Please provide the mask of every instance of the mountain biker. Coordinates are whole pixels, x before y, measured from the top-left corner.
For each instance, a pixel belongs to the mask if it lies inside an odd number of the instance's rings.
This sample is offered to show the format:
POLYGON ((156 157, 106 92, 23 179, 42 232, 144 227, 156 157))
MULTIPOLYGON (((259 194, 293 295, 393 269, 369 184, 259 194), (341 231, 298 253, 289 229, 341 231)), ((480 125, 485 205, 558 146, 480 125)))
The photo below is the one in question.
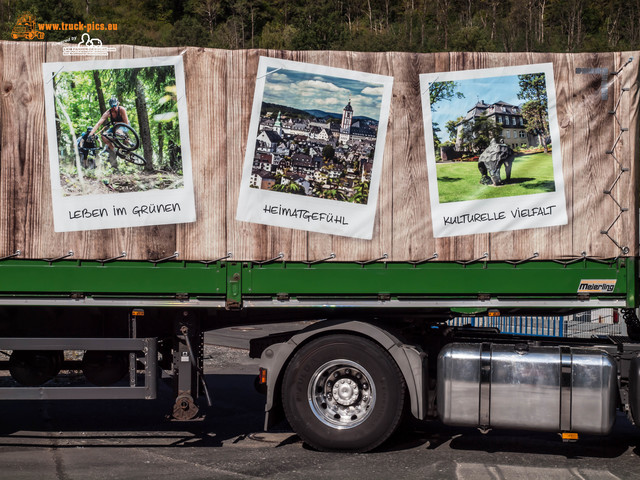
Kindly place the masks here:
POLYGON ((110 108, 105 112, 89 134, 94 135, 97 129, 107 120, 110 122, 111 126, 106 132, 102 134, 102 138, 105 144, 105 148, 103 151, 109 151, 109 161, 113 168, 117 168, 116 150, 112 143, 105 134, 115 134, 114 128, 116 123, 122 123, 129 124, 127 113, 125 108, 119 105, 118 99, 114 96, 112 96, 109 101, 110 108))
POLYGON ((81 161, 81 165, 85 168, 95 168, 95 162, 93 158, 89 158, 89 154, 91 150, 96 148, 95 137, 91 135, 92 127, 87 127, 85 132, 77 139, 78 151, 81 161))

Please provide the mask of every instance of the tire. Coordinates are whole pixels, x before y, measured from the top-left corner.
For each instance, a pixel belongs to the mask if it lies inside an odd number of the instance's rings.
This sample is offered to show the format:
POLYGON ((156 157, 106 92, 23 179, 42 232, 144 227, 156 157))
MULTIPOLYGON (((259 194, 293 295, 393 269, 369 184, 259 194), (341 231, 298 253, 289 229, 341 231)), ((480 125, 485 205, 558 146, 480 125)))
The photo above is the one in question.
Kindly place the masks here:
POLYGON ((121 351, 101 351, 89 350, 84 353, 82 364, 82 370, 88 382, 98 386, 108 386, 117 382, 126 376, 129 371, 129 357, 127 352, 121 351))
POLYGON ((139 147, 139 137, 137 133, 130 125, 123 123, 116 123, 113 127, 113 132, 109 137, 112 142, 119 148, 126 151, 132 151, 139 147))
POLYGON ((286 369, 282 385, 282 397, 285 414, 292 428, 307 444, 321 451, 333 450, 363 452, 369 451, 384 442, 396 429, 402 417, 405 393, 404 379, 397 365, 386 351, 371 341, 354 335, 338 334, 319 338, 303 346, 293 357, 286 369))
POLYGON ((124 160, 128 162, 139 166, 143 166, 146 165, 146 160, 141 156, 135 153, 131 152, 128 152, 123 155, 124 160))
POLYGON ((60 371, 63 360, 63 352, 51 350, 40 351, 26 350, 26 351, 14 350, 10 357, 9 364, 9 370, 12 377, 19 383, 25 386, 33 387, 42 385, 56 376, 60 371))

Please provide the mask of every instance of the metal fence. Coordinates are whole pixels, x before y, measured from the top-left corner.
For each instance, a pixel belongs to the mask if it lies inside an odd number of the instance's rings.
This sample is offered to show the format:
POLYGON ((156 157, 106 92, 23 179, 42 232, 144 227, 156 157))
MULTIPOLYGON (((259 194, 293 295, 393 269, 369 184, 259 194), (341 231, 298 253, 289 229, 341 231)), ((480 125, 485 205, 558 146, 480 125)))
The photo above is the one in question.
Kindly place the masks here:
POLYGON ((457 317, 446 322, 452 326, 490 327, 499 329, 499 332, 524 335, 559 337, 590 337, 594 335, 605 335, 626 336, 626 328, 621 316, 616 309, 604 308, 579 313, 574 315, 560 316, 547 316, 471 317, 457 317))

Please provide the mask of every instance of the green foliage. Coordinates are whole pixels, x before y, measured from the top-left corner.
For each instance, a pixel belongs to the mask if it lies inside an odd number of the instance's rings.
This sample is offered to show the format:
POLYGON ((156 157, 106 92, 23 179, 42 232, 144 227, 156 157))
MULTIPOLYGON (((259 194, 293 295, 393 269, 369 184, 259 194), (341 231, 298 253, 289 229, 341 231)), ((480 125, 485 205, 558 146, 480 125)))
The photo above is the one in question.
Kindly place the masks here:
POLYGON ((547 104, 547 98, 545 74, 543 73, 536 73, 534 74, 528 74, 518 75, 518 78, 520 90, 518 94, 518 99, 529 100, 535 100, 539 102, 546 108, 547 104))
POLYGON ((340 14, 341 9, 337 8, 336 2, 332 0, 316 0, 313 2, 300 2, 297 6, 298 12, 293 23, 296 27, 296 34, 292 39, 291 46, 297 50, 301 50, 342 49, 346 39, 346 34, 345 27, 340 14))
MULTIPOLYGON (((196 46, 226 48, 313 49, 337 49, 361 51, 527 51, 576 52, 581 51, 634 50, 640 47, 640 3, 620 0, 555 0, 551 1, 509 0, 440 0, 436 1, 362 0, 272 0, 133 0, 126 2, 118 0, 14 0, 0 3, 0 39, 10 39, 11 30, 20 14, 29 11, 41 22, 90 22, 118 24, 118 30, 94 32, 106 44, 129 44, 159 46, 196 46)), ((60 41, 75 36, 77 32, 50 31, 46 35, 46 41, 60 41)))
MULTIPOLYGON (((448 101, 455 97, 460 98, 464 98, 464 94, 456 90, 457 84, 453 81, 444 81, 431 83, 429 89, 431 111, 435 111, 437 102, 448 101)), ((436 161, 440 161, 440 153, 439 149, 441 140, 438 134, 442 131, 440 127, 435 121, 432 126, 433 132, 434 145, 436 153, 436 161)), ((455 128, 449 124, 452 122, 447 122, 446 128, 449 135, 453 135, 449 128, 455 128)))
POLYGON ((464 118, 465 117, 459 117, 455 120, 450 120, 446 122, 445 127, 446 130, 449 135, 449 140, 455 142, 455 141, 457 137, 457 130, 458 132, 457 124, 461 122, 464 118))
POLYGON ((333 146, 329 144, 325 146, 324 145, 322 152, 322 156, 325 161, 332 161, 335 156, 335 150, 333 146))
MULTIPOLYGON (((180 145, 175 74, 172 65, 159 67, 135 69, 100 70, 99 75, 102 85, 102 95, 107 99, 114 95, 119 99, 120 105, 126 109, 129 121, 134 130, 140 133, 140 121, 138 117, 135 102, 135 85, 137 80, 143 84, 148 112, 148 119, 151 131, 151 142, 153 150, 153 165, 158 169, 180 170, 182 165, 170 165, 170 160, 177 155, 169 150, 180 145)), ((98 92, 92 71, 76 71, 74 72, 60 72, 55 79, 55 93, 58 105, 66 111, 71 121, 71 126, 59 110, 57 117, 58 130, 60 135, 58 139, 60 163, 75 163, 74 146, 71 129, 78 138, 87 128, 95 126, 102 114, 98 100, 98 92)))
POLYGON ((462 150, 470 150, 476 152, 480 152, 488 147, 492 139, 498 140, 502 133, 502 126, 496 124, 493 118, 484 116, 474 117, 473 121, 469 121, 463 124, 462 133, 462 150))
POLYGON ((547 110, 540 101, 532 100, 522 105, 522 113, 523 117, 526 122, 526 132, 538 135, 547 136, 549 131, 547 110))
MULTIPOLYGON (((555 190, 552 155, 543 153, 524 155, 515 158, 512 166, 511 181, 506 181, 505 185, 497 187, 480 184, 481 175, 478 169, 477 162, 456 162, 436 165, 437 171, 439 199, 441 203, 525 195, 540 193, 551 192, 555 190)), ((501 174, 504 180, 504 169, 501 174)))
POLYGON ((270 113, 272 118, 276 118, 278 113, 292 119, 312 119, 315 117, 308 113, 289 106, 273 104, 267 102, 263 102, 261 108, 261 115, 265 116, 270 113))
POLYGON ((277 183, 270 188, 271 192, 272 191, 295 194, 300 195, 304 195, 305 191, 303 187, 298 184, 289 177, 285 176, 279 176, 278 181, 282 182, 282 179, 286 178, 289 183, 277 183))
POLYGON ((522 106, 522 114, 526 124, 526 131, 539 137, 541 143, 547 152, 547 140, 549 135, 548 102, 546 88, 545 75, 542 73, 538 74, 534 74, 518 75, 520 90, 517 97, 526 101, 522 106))
POLYGON ((366 181, 364 182, 356 181, 354 185, 354 193, 350 200, 351 202, 361 204, 366 204, 368 200, 370 182, 366 181))
POLYGON ((262 31, 259 41, 259 46, 262 48, 267 48, 289 50, 293 50, 294 40, 298 35, 298 29, 292 25, 284 25, 277 21, 271 21, 266 24, 262 31))
POLYGON ((443 81, 441 82, 434 82, 429 87, 430 103, 432 111, 435 111, 435 105, 441 101, 448 101, 455 97, 460 98, 464 98, 464 93, 456 91, 457 84, 453 81, 443 81))
POLYGON ((317 196, 320 198, 342 201, 348 201, 347 195, 343 191, 338 189, 336 185, 331 185, 330 188, 321 190, 317 196))
POLYGON ((487 31, 479 25, 475 26, 467 26, 456 29, 452 35, 451 42, 452 50, 457 51, 477 51, 481 52, 494 50, 494 45, 489 36, 487 31))

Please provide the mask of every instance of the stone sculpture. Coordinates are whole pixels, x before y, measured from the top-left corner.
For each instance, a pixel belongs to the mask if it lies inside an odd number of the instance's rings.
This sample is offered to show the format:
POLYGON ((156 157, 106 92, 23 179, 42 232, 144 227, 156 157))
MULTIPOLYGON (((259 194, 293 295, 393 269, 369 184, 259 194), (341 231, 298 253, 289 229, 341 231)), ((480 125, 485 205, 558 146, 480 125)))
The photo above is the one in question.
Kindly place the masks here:
POLYGON ((481 184, 497 186, 504 184, 500 175, 500 170, 503 164, 505 167, 505 174, 506 180, 510 180, 513 160, 515 155, 513 150, 507 145, 503 143, 499 143, 492 139, 489 146, 483 151, 478 160, 478 168, 482 176, 480 182, 481 184))

